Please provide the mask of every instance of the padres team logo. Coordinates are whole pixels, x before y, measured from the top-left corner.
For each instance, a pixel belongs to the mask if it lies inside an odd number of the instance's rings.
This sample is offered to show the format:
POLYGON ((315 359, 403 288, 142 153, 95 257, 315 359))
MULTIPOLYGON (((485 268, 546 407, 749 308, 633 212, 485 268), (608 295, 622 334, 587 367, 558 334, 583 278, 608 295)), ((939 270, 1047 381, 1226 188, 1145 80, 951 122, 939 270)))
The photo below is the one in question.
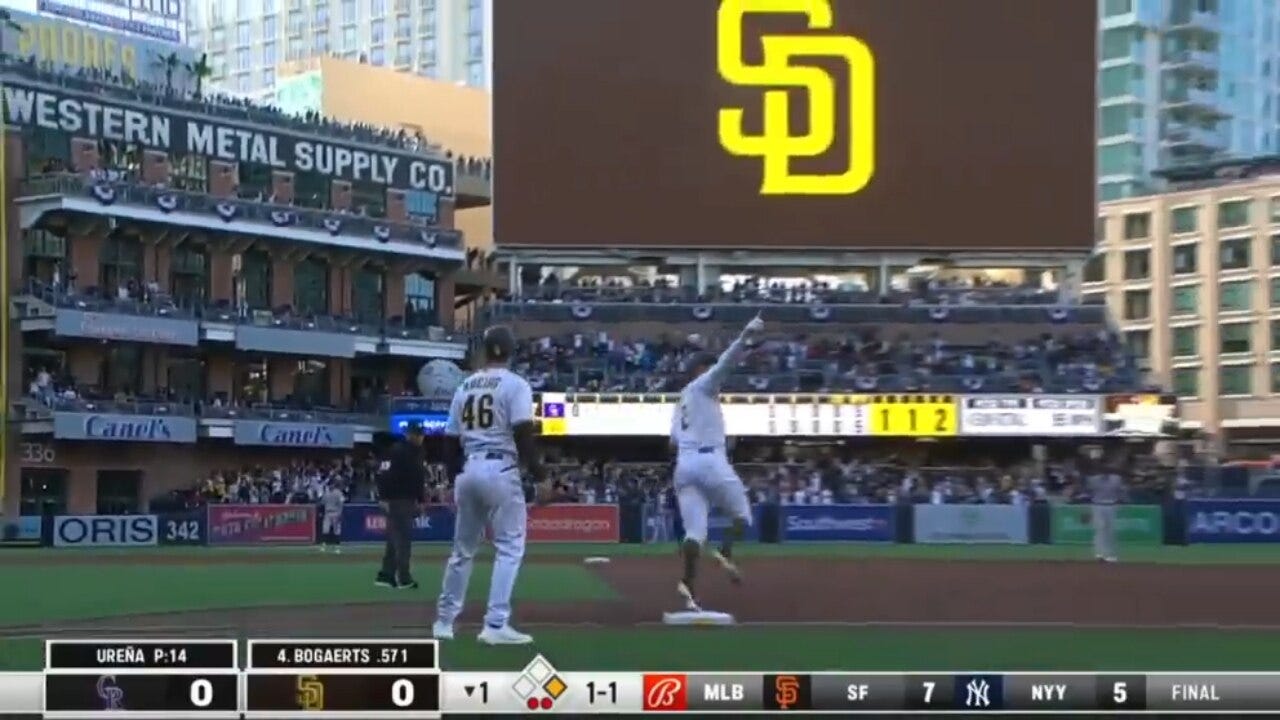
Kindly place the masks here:
POLYGON ((721 0, 717 18, 717 61, 720 75, 732 85, 771 88, 764 91, 763 133, 747 136, 743 129, 744 109, 727 107, 719 110, 718 131, 720 145, 731 155, 759 158, 763 161, 762 195, 851 195, 867 186, 874 172, 875 127, 874 60, 870 49, 857 37, 829 34, 769 35, 762 38, 763 63, 753 66, 742 61, 744 16, 755 13, 805 15, 810 30, 832 30, 834 22, 831 0, 721 0), (846 62, 850 70, 848 128, 837 128, 837 90, 839 79, 822 68, 792 64, 795 57, 831 56, 846 62), (837 174, 801 174, 790 171, 793 158, 818 157, 830 150, 837 138, 837 132, 847 133, 848 157, 845 171, 837 174), (807 133, 800 135, 790 134, 788 88, 802 90, 808 94, 810 114, 807 133))

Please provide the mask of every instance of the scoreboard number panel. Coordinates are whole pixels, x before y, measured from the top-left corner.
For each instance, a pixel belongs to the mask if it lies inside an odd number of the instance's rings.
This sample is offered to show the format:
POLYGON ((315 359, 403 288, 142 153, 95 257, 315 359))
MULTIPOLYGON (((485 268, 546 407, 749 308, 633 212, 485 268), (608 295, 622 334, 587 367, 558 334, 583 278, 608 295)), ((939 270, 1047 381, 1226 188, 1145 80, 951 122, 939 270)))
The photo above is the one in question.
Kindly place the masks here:
POLYGON ((957 435, 959 429, 958 416, 958 404, 954 396, 944 395, 880 395, 872 397, 870 404, 870 426, 872 436, 917 437, 949 437, 957 435))

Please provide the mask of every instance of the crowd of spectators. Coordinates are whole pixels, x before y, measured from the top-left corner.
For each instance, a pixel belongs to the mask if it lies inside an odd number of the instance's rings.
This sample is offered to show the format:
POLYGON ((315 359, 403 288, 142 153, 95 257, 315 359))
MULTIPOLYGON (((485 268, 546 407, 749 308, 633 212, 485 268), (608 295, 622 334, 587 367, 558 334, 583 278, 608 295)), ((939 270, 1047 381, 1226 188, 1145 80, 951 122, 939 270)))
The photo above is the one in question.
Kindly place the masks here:
MULTIPOLYGON (((883 338, 873 329, 814 335, 773 336, 758 343, 736 371, 727 388, 734 391, 815 392, 887 390, 968 392, 999 390, 1026 392, 1096 392, 1105 390, 1110 380, 1136 387, 1136 370, 1117 335, 1101 328, 1091 333, 1044 333, 1024 338, 993 338, 982 344, 947 342, 936 332, 924 340, 909 337, 883 338)), ((527 339, 518 344, 514 366, 536 389, 626 392, 665 392, 678 389, 685 360, 700 348, 720 349, 733 333, 631 338, 602 331, 584 333, 568 330, 562 335, 527 339)))
MULTIPOLYGON (((940 455, 925 452, 861 451, 827 452, 784 458, 769 450, 734 463, 754 504, 811 505, 851 503, 1022 504, 1039 501, 1088 502, 1086 475, 1092 472, 1116 473, 1124 478, 1131 502, 1159 502, 1172 493, 1186 493, 1190 482, 1185 466, 1165 467, 1138 452, 1112 452, 1093 461, 1068 452, 1039 462, 1027 459, 1010 461, 996 453, 975 452, 963 444, 940 455)), ((357 454, 330 461, 299 460, 281 468, 245 467, 210 473, 188 490, 175 492, 161 502, 166 510, 218 503, 316 503, 329 487, 338 486, 350 502, 377 502, 375 482, 378 464, 373 454, 357 454)), ((555 485, 557 502, 584 503, 647 503, 661 508, 673 505, 670 461, 608 461, 556 452, 548 457, 549 476, 555 485)), ((452 483, 442 464, 427 465, 427 503, 451 504, 452 483)))
MULTIPOLYGON (((63 72, 52 63, 4 54, 0 59, 6 71, 19 73, 38 81, 109 98, 135 106, 160 106, 220 117, 230 121, 249 121, 270 127, 329 136, 346 141, 358 141, 413 152, 432 153, 451 158, 453 153, 431 142, 420 133, 402 129, 389 129, 366 123, 338 121, 311 111, 300 116, 287 113, 275 106, 214 92, 204 92, 203 83, 193 80, 198 68, 179 64, 169 69, 165 84, 151 82, 99 68, 80 68, 73 72, 63 72)), ((493 163, 489 158, 458 157, 458 171, 490 177, 493 163)), ((166 58, 139 58, 140 62, 161 65, 166 58)))

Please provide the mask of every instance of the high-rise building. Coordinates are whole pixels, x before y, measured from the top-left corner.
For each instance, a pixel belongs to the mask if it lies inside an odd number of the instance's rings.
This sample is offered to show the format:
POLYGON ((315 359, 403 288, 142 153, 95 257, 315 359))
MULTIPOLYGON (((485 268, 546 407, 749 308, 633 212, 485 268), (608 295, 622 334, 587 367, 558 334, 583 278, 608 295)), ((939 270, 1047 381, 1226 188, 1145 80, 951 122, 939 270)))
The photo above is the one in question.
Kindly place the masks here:
POLYGON ((476 87, 487 87, 490 75, 488 28, 492 0, 212 0, 192 7, 189 16, 188 43, 207 53, 214 87, 237 94, 263 96, 274 88, 279 64, 320 56, 335 56, 476 87))
POLYGON ((1228 157, 1249 157, 1280 152, 1280 31, 1277 27, 1280 5, 1277 0, 1100 0, 1098 156, 1099 199, 1104 201, 1145 194, 1162 189, 1150 172, 1157 168, 1228 157))

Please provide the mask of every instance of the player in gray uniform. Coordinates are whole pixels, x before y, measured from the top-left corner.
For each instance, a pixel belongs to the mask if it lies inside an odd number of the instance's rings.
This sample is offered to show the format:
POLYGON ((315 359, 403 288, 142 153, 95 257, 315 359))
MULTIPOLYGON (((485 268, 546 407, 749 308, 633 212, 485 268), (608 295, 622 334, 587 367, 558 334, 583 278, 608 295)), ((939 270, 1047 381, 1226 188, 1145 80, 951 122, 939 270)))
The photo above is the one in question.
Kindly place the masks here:
POLYGON ((711 554, 727 572, 735 583, 741 583, 741 572, 732 559, 732 544, 751 522, 750 503, 744 486, 728 459, 725 426, 719 395, 724 382, 745 352, 747 339, 763 330, 764 322, 758 314, 718 358, 709 353, 699 353, 690 360, 688 371, 692 379, 683 390, 673 414, 671 429, 671 444, 675 453, 674 488, 685 535, 681 548, 684 570, 676 589, 684 599, 687 610, 700 611, 694 588, 701 547, 706 541, 709 514, 714 507, 732 519, 721 546, 711 554))
POLYGON ((1123 499, 1125 490, 1120 474, 1100 469, 1087 478, 1091 502, 1091 521, 1093 526, 1095 559, 1105 562, 1117 562, 1117 552, 1116 507, 1123 499))
POLYGON ((340 553, 340 537, 342 530, 342 519, 345 496, 342 490, 335 485, 330 485, 322 495, 320 501, 322 512, 321 532, 322 542, 320 548, 322 552, 332 549, 333 553, 340 553))
POLYGON ((516 344, 511 329, 498 325, 487 330, 483 337, 484 367, 464 380, 453 396, 446 433, 452 441, 446 443, 446 460, 454 485, 456 516, 454 544, 445 571, 432 634, 438 639, 453 639, 455 618, 461 613, 476 553, 486 524, 490 523, 496 553, 484 627, 477 640, 490 645, 531 644, 532 638, 510 626, 511 598, 525 550, 527 523, 526 495, 521 478, 521 465, 536 480, 540 498, 550 493, 535 442, 532 390, 527 381, 506 368, 516 344))

